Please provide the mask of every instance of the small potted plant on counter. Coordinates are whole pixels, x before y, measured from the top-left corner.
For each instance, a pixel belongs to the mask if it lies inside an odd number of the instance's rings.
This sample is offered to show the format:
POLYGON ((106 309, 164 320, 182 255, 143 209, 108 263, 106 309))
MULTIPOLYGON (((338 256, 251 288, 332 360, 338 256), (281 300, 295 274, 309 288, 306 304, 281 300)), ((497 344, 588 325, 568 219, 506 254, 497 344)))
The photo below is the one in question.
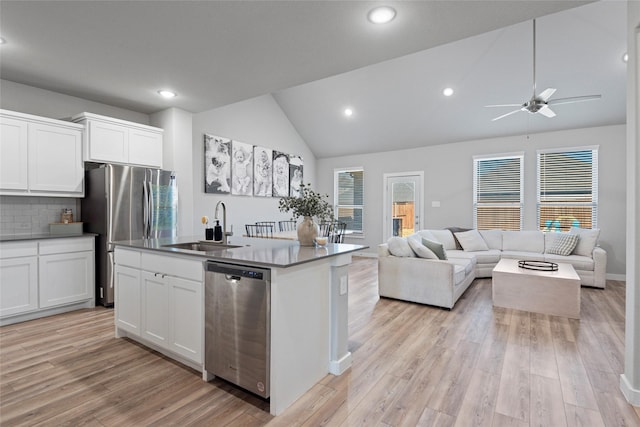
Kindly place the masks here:
POLYGON ((297 235, 301 246, 313 246, 315 238, 318 236, 319 230, 318 224, 314 221, 314 217, 319 221, 333 220, 333 211, 332 207, 328 202, 329 195, 322 195, 312 190, 309 185, 302 183, 300 186, 300 197, 292 196, 281 198, 279 202, 279 208, 281 212, 291 212, 294 220, 299 217, 303 217, 302 222, 297 225, 297 235))

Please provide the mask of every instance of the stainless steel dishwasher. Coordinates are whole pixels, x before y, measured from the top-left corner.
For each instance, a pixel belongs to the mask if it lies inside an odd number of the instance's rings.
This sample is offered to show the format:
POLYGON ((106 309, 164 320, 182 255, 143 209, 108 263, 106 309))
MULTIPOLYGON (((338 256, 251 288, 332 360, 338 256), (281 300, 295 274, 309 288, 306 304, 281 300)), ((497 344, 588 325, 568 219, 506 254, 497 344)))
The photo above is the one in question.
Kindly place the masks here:
POLYGON ((260 396, 266 398, 270 396, 270 270, 208 261, 206 265, 205 318, 205 369, 209 372, 260 396))

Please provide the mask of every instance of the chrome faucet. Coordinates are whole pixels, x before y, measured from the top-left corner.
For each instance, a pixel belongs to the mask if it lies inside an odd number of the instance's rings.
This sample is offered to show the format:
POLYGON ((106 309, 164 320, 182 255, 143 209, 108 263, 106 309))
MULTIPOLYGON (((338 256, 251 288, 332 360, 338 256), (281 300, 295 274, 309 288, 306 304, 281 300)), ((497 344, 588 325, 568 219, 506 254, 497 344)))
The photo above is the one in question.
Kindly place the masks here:
POLYGON ((231 231, 227 232, 226 206, 225 205, 222 201, 218 201, 216 205, 215 210, 214 219, 218 220, 219 218, 218 213, 220 205, 222 206, 223 214, 223 220, 222 218, 223 224, 222 226, 223 230, 223 239, 222 243, 226 245, 227 243, 228 245, 228 236, 233 236, 233 226, 231 226, 231 231))

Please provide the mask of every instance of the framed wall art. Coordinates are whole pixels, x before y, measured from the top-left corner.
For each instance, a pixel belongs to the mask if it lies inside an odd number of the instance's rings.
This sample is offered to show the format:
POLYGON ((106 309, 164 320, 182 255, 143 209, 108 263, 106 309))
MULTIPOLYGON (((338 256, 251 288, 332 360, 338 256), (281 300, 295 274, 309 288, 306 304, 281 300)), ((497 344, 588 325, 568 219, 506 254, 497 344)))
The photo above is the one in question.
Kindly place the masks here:
POLYGON ((207 134, 204 134, 204 144, 205 148, 204 159, 205 181, 205 193, 226 194, 230 193, 231 189, 230 185, 231 179, 231 161, 230 157, 231 141, 230 139, 207 134))
POLYGON ((253 175, 254 179, 253 192, 254 196, 265 197, 272 197, 273 163, 273 150, 264 147, 254 146, 254 173, 253 175))
POLYGON ((289 163, 289 195, 292 197, 301 197, 301 185, 303 181, 303 161, 301 156, 291 155, 289 163))
POLYGON ((289 196, 289 155, 278 151, 273 151, 273 191, 272 195, 275 197, 285 197, 289 196))
POLYGON ((253 146, 245 143, 233 140, 232 143, 232 155, 231 178, 231 194, 236 195, 240 195, 251 196, 253 193, 253 146))

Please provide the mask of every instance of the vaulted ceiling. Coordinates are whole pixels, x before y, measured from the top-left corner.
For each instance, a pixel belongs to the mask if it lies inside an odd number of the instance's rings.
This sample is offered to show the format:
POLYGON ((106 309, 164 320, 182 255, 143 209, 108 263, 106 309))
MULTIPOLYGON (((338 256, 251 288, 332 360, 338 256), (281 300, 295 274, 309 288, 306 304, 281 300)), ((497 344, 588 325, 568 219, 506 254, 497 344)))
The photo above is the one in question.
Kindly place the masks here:
POLYGON ((626 3, 617 1, 418 1, 384 2, 397 10, 397 17, 389 24, 377 27, 366 20, 367 11, 381 2, 355 1, 2 1, 0 5, 0 34, 7 42, 0 50, 0 78, 147 113, 175 106, 196 113, 271 93, 318 158, 543 131, 625 123, 626 67, 621 58, 626 49, 626 3), (485 108, 485 104, 522 103, 532 97, 532 18, 537 18, 537 59, 536 76, 538 92, 548 87, 557 88, 554 98, 601 94, 601 100, 554 106, 557 116, 552 119, 521 112, 497 121, 490 121, 510 108, 485 108), (179 96, 170 100, 159 98, 157 89, 172 88, 179 96), (448 98, 441 95, 446 86, 456 91, 448 98), (348 118, 342 114, 346 106, 355 112, 348 118))

